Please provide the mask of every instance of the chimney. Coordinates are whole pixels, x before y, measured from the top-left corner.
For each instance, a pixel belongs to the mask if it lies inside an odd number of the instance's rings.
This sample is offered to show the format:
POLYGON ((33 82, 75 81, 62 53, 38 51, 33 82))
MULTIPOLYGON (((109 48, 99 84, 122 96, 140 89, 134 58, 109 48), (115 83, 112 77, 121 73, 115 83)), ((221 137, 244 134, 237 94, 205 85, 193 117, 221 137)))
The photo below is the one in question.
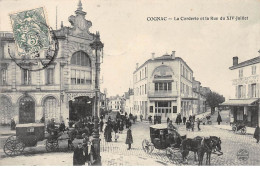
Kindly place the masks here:
POLYGON ((152 53, 152 59, 156 58, 155 57, 155 53, 152 53))
POLYGON ((175 60, 175 51, 172 51, 172 56, 171 54, 173 60, 174 58, 175 60))
POLYGON ((236 56, 237 57, 233 57, 233 66, 238 65, 238 57, 236 56))
POLYGON ((139 63, 136 63, 136 69, 138 69, 139 65, 139 63))
POLYGON ((61 21, 61 28, 63 28, 63 21, 61 21))

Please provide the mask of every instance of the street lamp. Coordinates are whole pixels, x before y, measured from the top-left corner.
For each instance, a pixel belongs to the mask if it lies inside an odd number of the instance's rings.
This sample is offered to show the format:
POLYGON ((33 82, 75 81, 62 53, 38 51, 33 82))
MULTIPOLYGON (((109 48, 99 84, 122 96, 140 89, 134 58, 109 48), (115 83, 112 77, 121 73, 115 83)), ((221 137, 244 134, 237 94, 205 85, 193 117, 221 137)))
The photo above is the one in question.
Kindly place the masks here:
POLYGON ((94 36, 94 40, 90 45, 90 47, 94 50, 95 50, 96 59, 95 66, 96 70, 95 79, 95 105, 94 112, 95 110, 94 123, 93 142, 94 149, 96 154, 96 161, 95 165, 101 165, 100 147, 99 128, 99 106, 100 98, 99 100, 100 90, 99 86, 100 74, 100 55, 98 55, 98 51, 102 51, 104 46, 102 42, 100 41, 100 37, 99 32, 96 32, 96 34, 92 36, 94 36))

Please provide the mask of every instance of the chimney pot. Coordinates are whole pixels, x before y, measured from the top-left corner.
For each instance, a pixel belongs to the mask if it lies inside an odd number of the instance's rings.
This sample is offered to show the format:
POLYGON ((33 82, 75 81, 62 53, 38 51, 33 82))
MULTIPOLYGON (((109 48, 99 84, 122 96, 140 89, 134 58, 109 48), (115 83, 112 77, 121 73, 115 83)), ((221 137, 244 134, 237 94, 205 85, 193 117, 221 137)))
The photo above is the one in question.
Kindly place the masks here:
POLYGON ((172 59, 175 59, 175 51, 172 51, 172 59))
POLYGON ((155 53, 152 53, 152 59, 156 58, 155 57, 155 53))
POLYGON ((136 69, 138 69, 139 65, 139 63, 136 63, 136 69))
POLYGON ((236 56, 234 57, 233 58, 233 66, 238 65, 238 57, 236 56))

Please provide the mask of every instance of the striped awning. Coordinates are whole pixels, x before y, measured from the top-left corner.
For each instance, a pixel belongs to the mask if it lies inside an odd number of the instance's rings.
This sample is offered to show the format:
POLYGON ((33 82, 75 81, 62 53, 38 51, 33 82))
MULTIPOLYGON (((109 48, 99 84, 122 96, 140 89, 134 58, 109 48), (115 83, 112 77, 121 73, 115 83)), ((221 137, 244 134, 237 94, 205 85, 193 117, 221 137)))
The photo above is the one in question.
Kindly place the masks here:
POLYGON ((224 102, 221 104, 219 105, 224 106, 252 106, 256 105, 255 103, 260 99, 231 99, 229 100, 228 100, 224 102))

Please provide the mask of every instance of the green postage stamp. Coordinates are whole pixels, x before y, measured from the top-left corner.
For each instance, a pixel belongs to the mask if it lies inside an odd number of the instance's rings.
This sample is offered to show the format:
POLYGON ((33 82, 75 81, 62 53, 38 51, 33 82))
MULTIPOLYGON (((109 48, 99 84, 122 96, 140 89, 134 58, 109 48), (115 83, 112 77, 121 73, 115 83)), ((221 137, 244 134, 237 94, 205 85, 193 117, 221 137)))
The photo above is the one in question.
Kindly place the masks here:
POLYGON ((18 51, 18 55, 20 56, 24 56, 33 54, 37 53, 41 50, 50 48, 49 47, 50 41, 50 36, 49 29, 47 25, 43 7, 39 8, 38 8, 26 11, 18 12, 19 13, 10 14, 10 17, 14 35, 15 43, 18 51))

